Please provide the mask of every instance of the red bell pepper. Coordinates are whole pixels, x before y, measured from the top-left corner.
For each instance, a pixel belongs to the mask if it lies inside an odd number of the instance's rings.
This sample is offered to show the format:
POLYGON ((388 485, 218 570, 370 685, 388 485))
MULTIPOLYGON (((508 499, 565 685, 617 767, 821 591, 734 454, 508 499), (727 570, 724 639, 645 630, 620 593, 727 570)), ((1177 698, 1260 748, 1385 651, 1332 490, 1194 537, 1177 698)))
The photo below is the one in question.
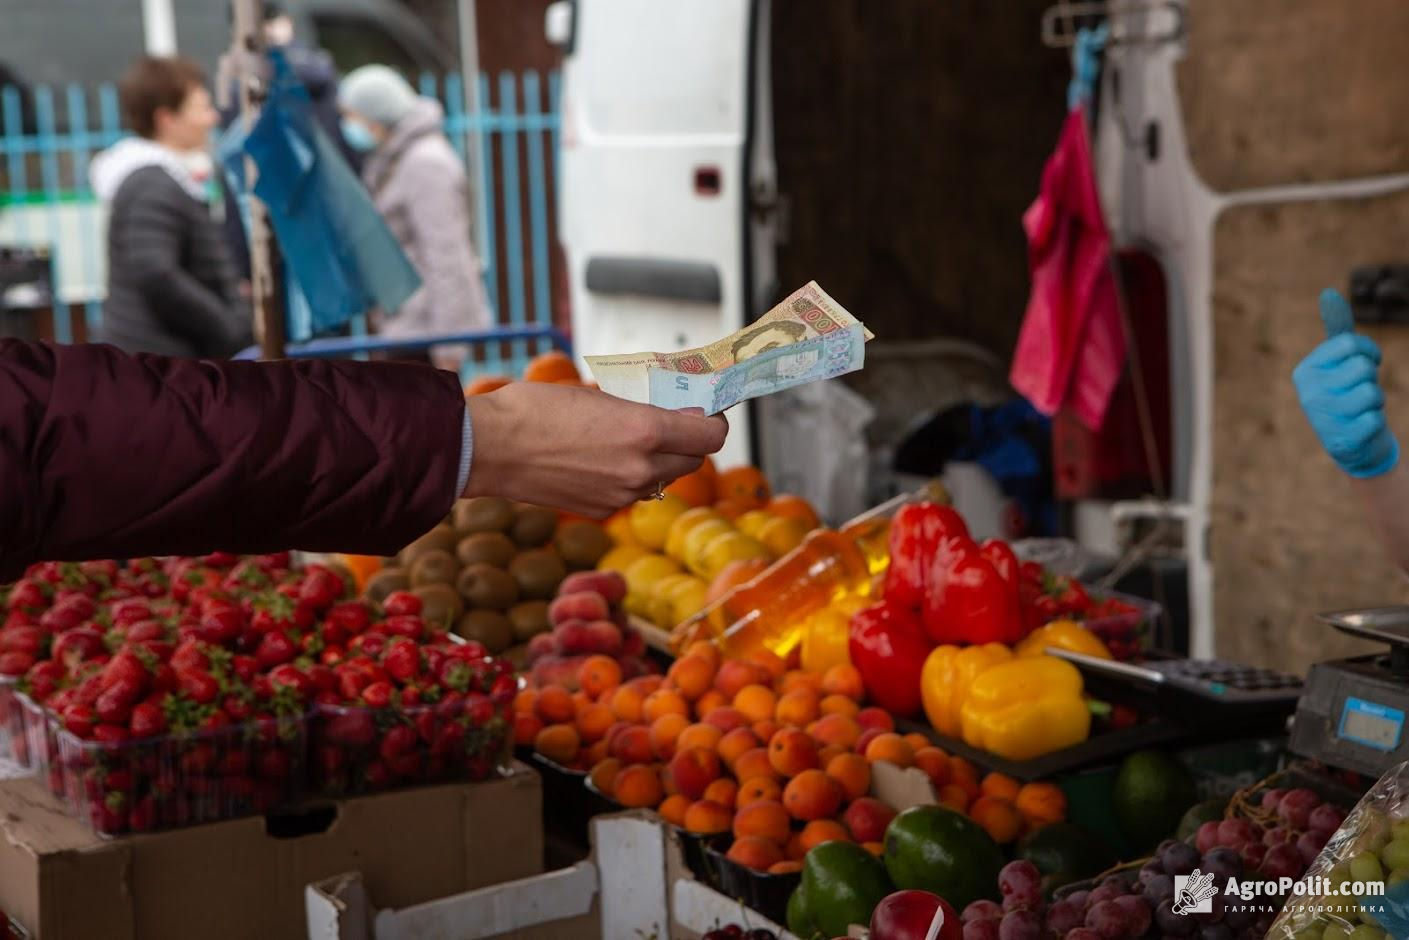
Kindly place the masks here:
POLYGON ((1020 564, 1011 547, 1004 541, 997 539, 987 539, 980 547, 980 553, 994 568, 1008 586, 1010 591, 1013 609, 1018 614, 1008 622, 1008 638, 1003 641, 1011 644, 1019 641, 1031 630, 1027 626, 1022 615, 1022 596, 1021 591, 1023 583, 1020 564))
POLYGON ((1013 643, 1021 638, 1023 631, 1016 587, 1005 580, 994 565, 970 538, 954 538, 944 543, 936 553, 923 612, 923 625, 931 640, 937 644, 981 644, 990 642, 1013 643))
POLYGON ((884 590, 886 600, 918 610, 923 604, 935 552, 941 540, 955 536, 968 536, 968 529, 961 516, 952 508, 929 502, 909 503, 898 510, 892 520, 889 535, 890 564, 887 570, 884 590))
POLYGON ((922 705, 920 683, 921 670, 931 648, 913 610, 887 600, 858 611, 852 618, 849 631, 849 650, 851 661, 861 674, 868 699, 898 717, 911 716, 919 712, 922 705))

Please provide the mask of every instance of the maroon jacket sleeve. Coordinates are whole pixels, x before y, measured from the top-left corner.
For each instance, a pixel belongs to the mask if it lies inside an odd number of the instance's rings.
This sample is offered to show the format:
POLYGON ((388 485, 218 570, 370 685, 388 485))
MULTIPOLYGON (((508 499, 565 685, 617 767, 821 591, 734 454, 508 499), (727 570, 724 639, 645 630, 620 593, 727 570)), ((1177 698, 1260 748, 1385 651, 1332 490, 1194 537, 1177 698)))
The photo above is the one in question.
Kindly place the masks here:
POLYGON ((455 375, 420 365, 337 361, 211 362, 126 354, 106 345, 65 346, 0 339, 0 584, 37 561, 195 554, 218 550, 248 553, 293 549, 389 554, 435 525, 449 510, 456 496, 465 403, 455 375))

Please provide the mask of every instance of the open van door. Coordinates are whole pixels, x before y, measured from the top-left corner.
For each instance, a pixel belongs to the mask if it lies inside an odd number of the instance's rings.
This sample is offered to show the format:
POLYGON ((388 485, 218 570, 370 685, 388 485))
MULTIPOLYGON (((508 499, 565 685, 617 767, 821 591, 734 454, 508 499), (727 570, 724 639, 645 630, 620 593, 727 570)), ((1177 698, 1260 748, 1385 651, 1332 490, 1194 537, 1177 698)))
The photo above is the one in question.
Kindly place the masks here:
MULTIPOLYGON (((768 0, 561 0, 550 7, 545 21, 549 39, 564 47, 559 214, 559 232, 567 260, 573 345, 576 356, 643 351, 670 351, 706 344, 734 331, 764 311, 777 293, 775 260, 776 180, 772 143, 768 0)), ((731 433, 719 460, 725 466, 751 460, 749 416, 745 408, 730 412, 731 433)))

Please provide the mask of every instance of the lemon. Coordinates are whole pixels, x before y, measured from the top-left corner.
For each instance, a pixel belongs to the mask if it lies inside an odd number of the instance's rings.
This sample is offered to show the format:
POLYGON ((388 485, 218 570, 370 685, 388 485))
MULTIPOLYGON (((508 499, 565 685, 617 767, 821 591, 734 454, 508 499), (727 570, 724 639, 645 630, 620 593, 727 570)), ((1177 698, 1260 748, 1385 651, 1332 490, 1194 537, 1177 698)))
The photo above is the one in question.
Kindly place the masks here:
POLYGON ((690 570, 697 575, 707 578, 703 562, 703 551, 713 539, 724 534, 739 534, 730 523, 722 519, 710 519, 696 524, 684 538, 682 553, 682 560, 690 570))
POLYGON ((776 557, 781 557, 799 546, 809 531, 805 523, 799 520, 790 518, 774 518, 769 521, 757 532, 752 534, 776 557))
POLYGON ((689 584, 679 587, 672 592, 673 609, 672 614, 672 626, 683 622, 689 619, 704 608, 708 587, 704 581, 694 577, 689 584))
POLYGON ((647 554, 631 563, 624 572, 629 594, 639 595, 642 599, 649 599, 652 595, 652 586, 663 577, 681 573, 679 564, 663 555, 655 554, 647 554))
POLYGON ((660 626, 671 626, 673 613, 672 593, 677 586, 686 585, 695 580, 692 575, 681 573, 667 575, 656 580, 651 586, 648 601, 648 619, 660 626))
POLYGON ((733 561, 755 558, 770 559, 770 553, 760 542, 736 531, 718 534, 705 546, 699 558, 703 576, 712 580, 726 565, 733 561))
POLYGON ((724 522, 724 517, 711 507, 696 507, 688 510, 676 517, 669 528, 665 545, 665 554, 677 560, 684 561, 685 538, 697 525, 712 519, 724 522))
POLYGON ((691 507, 680 497, 667 493, 662 499, 648 499, 634 503, 629 512, 630 527, 632 535, 639 544, 653 551, 660 551, 665 545, 668 532, 675 519, 691 507))
POLYGON ((615 545, 633 545, 637 544, 631 529, 628 510, 623 510, 614 514, 602 524, 603 529, 611 538, 615 545))
POLYGON ((634 544, 619 544, 614 548, 609 550, 598 562, 596 568, 600 571, 615 571, 624 574, 627 568, 635 561, 650 554, 643 548, 634 544))
POLYGON ((776 518, 765 510, 751 510, 740 515, 735 521, 735 527, 744 534, 754 538, 759 538, 762 529, 776 518))

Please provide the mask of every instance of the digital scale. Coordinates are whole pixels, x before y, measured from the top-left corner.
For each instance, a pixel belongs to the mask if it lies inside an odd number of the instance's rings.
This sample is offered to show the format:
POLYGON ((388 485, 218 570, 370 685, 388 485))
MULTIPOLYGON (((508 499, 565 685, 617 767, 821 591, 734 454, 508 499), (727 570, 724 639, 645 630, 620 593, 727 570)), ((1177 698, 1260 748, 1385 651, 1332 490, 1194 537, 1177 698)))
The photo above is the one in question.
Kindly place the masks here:
POLYGON ((1318 620, 1347 634, 1388 644, 1387 652, 1313 664, 1307 679, 1306 688, 1295 714, 1290 744, 1293 753, 1377 778, 1389 768, 1409 758, 1409 742, 1406 738, 1406 715, 1409 711, 1409 607, 1387 607, 1317 615, 1318 620))
POLYGON ((1160 698, 1179 700, 1181 705, 1195 707, 1206 706, 1216 708, 1224 715, 1234 708, 1244 713, 1281 711, 1289 714, 1302 694, 1303 684, 1299 677, 1273 670, 1220 660, 1200 660, 1152 656, 1138 663, 1123 662, 1095 657, 1056 648, 1047 648, 1047 654, 1066 659, 1079 667, 1087 677, 1137 687, 1160 698))

